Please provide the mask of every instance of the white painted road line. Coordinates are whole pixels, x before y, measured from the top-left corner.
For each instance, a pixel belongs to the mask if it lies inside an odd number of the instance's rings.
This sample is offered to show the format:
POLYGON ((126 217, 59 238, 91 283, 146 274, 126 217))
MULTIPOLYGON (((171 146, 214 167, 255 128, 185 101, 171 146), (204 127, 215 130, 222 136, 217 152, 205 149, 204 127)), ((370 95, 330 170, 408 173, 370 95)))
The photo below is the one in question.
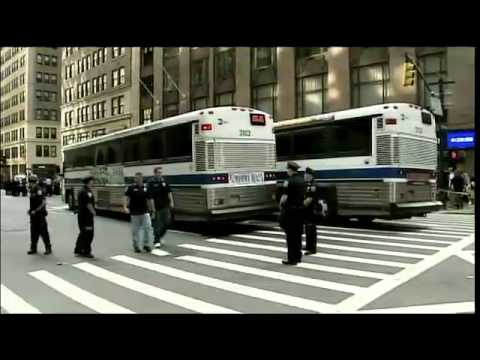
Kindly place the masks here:
POLYGON ((261 269, 237 264, 230 263, 187 255, 178 257, 176 259, 195 263, 227 270, 234 271, 257 276, 299 284, 347 293, 354 294, 363 289, 361 287, 340 283, 311 278, 274 271, 261 269))
MULTIPOLYGON (((297 267, 306 269, 353 276, 376 279, 383 279, 391 275, 388 275, 381 273, 344 268, 343 268, 302 262, 296 265, 297 267)), ((242 258, 256 260, 275 264, 279 264, 281 259, 262 255, 234 251, 217 248, 188 244, 181 244, 179 247, 200 251, 213 253, 232 256, 242 258)))
MULTIPOLYGON (((332 237, 319 234, 324 233, 328 233, 344 235, 364 236, 364 235, 344 233, 340 232, 322 231, 317 231, 319 239, 328 239, 342 241, 350 242, 354 242, 377 245, 396 246, 401 247, 421 249, 437 250, 443 247, 424 245, 406 244, 401 240, 397 242, 390 242, 385 240, 394 239, 391 237, 379 236, 375 236, 375 238, 379 238, 384 240, 372 240, 356 239, 340 237, 332 237)), ((284 235, 284 233, 277 231, 256 231, 256 233, 276 235, 284 235)), ((414 239, 408 239, 412 241, 417 241, 414 239)), ((451 244, 451 242, 444 242, 448 244, 451 244)), ((304 239, 306 235, 302 235, 304 239)), ((397 238, 393 240, 399 240, 397 238)))
POLYGON ((153 249, 151 252, 151 254, 158 256, 165 256, 170 255, 170 253, 166 251, 158 249, 153 249))
POLYGON ((10 314, 39 314, 41 313, 38 309, 31 305, 13 292, 8 288, 1 283, 1 296, 0 298, 1 308, 5 309, 6 312, 10 314))
POLYGON ((459 226, 443 224, 427 224, 419 222, 407 221, 396 220, 390 221, 392 220, 386 220, 376 219, 375 221, 380 223, 395 224, 405 224, 410 225, 423 226, 435 228, 439 228, 448 230, 463 231, 474 231, 474 226, 472 227, 468 226, 459 226))
POLYGON ((110 314, 133 314, 134 312, 95 295, 76 286, 44 270, 29 272, 30 275, 63 295, 99 313, 110 314))
POLYGON ((156 263, 147 262, 126 256, 115 256, 113 259, 171 276, 199 284, 246 296, 294 307, 321 313, 326 313, 333 312, 334 307, 330 304, 275 292, 239 284, 214 278, 196 274, 161 265, 156 263))
MULTIPOLYGON (((338 260, 342 260, 361 263, 378 265, 387 266, 398 268, 405 268, 409 263, 405 263, 383 260, 360 258, 349 256, 340 255, 321 253, 317 253, 309 256, 338 260)), ((250 248, 267 250, 279 252, 286 253, 287 251, 285 247, 274 246, 242 242, 238 241, 218 239, 213 238, 205 240, 208 242, 250 248)))
POLYGON ((438 304, 424 305, 412 306, 396 308, 392 308, 369 310, 363 310, 356 312, 362 314, 441 314, 464 313, 475 313, 475 301, 469 302, 462 302, 454 303, 438 304))
MULTIPOLYGON (((411 228, 416 231, 396 231, 373 229, 342 227, 317 226, 318 230, 328 229, 353 231, 358 232, 371 232, 375 233, 388 235, 392 234, 405 235, 409 235, 435 237, 455 239, 461 239, 462 235, 458 232, 454 232, 439 230, 430 230, 422 229, 418 230, 414 228, 411 228)), ((273 228, 279 230, 283 230, 277 226, 273 226, 273 228)), ((470 232, 463 233, 466 235, 470 234, 470 232)))
POLYGON ((475 264, 475 256, 474 251, 468 251, 462 250, 464 251, 460 251, 457 253, 455 255, 472 264, 475 264))
POLYGON ((454 255, 473 242, 475 236, 471 235, 447 247, 428 257, 424 260, 416 264, 410 266, 399 272, 390 278, 380 281, 365 289, 361 292, 343 301, 338 308, 341 312, 355 312, 395 288, 403 284, 454 255))
MULTIPOLYGON (((411 253, 392 251, 371 249, 361 248, 349 246, 337 245, 326 244, 318 243, 316 247, 323 248, 341 250, 363 253, 375 254, 396 256, 401 257, 411 258, 422 259, 429 255, 418 254, 416 253, 411 253)), ((231 236, 249 239, 268 241, 285 243, 286 241, 278 238, 264 237, 252 235, 236 234, 231 236)))
POLYGON ((75 267, 99 278, 103 279, 120 286, 137 292, 186 309, 201 313, 237 313, 237 312, 227 308, 215 305, 166 290, 132 279, 112 272, 91 264, 89 263, 79 263, 72 265, 75 267))

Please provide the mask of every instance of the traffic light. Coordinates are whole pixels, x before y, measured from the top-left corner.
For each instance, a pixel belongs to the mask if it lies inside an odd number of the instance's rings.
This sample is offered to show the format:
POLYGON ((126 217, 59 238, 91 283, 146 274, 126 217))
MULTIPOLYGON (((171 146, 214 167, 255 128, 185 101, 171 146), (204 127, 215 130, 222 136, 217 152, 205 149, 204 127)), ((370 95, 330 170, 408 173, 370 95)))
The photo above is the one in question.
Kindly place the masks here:
POLYGON ((407 87, 408 86, 412 86, 415 84, 416 72, 416 67, 413 61, 407 57, 405 59, 404 67, 404 71, 403 86, 407 87))

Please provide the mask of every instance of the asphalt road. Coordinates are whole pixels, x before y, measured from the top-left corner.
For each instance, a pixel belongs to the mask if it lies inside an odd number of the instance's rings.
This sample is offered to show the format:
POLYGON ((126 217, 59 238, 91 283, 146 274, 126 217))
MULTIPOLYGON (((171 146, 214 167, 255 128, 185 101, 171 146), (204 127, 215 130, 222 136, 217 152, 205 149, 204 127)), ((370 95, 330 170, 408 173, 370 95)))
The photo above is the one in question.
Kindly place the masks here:
POLYGON ((73 249, 78 232, 76 216, 67 210, 58 197, 48 198, 48 221, 53 247, 53 255, 43 255, 43 243, 39 242, 39 255, 26 255, 29 245, 29 221, 26 213, 28 199, 1 195, 1 313, 290 313, 358 313, 371 312, 394 313, 474 313, 474 216, 436 213, 424 218, 396 221, 376 221, 367 227, 352 222, 338 226, 318 226, 318 251, 316 255, 304 257, 302 263, 295 267, 283 266, 280 261, 286 254, 284 235, 275 222, 255 220, 239 224, 210 225, 186 223, 175 226, 165 237, 166 245, 154 254, 135 254, 132 250, 129 222, 97 215, 93 251, 95 259, 74 258, 73 249))

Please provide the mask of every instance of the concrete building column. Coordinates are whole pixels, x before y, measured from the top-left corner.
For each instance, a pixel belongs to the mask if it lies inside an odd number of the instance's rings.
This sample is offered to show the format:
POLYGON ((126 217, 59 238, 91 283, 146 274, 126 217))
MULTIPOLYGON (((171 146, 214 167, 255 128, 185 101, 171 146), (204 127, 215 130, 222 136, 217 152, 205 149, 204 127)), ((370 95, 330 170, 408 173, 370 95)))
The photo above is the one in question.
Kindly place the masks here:
POLYGON ((158 120, 163 118, 163 79, 164 75, 163 70, 163 47, 153 47, 153 72, 154 76, 153 81, 154 92, 153 93, 155 98, 158 102, 154 102, 153 113, 153 121, 158 120))
POLYGON ((179 82, 178 86, 181 91, 179 94, 179 113, 184 113, 190 111, 190 74, 190 47, 181 47, 179 57, 179 82))
POLYGON ((236 54, 235 79, 236 83, 235 102, 236 106, 240 106, 251 107, 251 89, 250 85, 251 79, 251 62, 250 49, 252 48, 246 47, 237 47, 235 52, 236 54))
POLYGON ((213 107, 215 103, 214 104, 215 98, 215 52, 213 47, 212 46, 209 50, 208 74, 209 87, 209 91, 208 106, 213 107))
POLYGON ((131 90, 129 96, 130 97, 128 106, 128 110, 131 115, 130 122, 130 127, 137 126, 139 125, 140 115, 140 82, 141 56, 141 47, 131 47, 131 90))
POLYGON ((350 69, 350 59, 349 48, 343 47, 329 47, 327 58, 328 64, 328 91, 326 111, 331 112, 349 109, 351 106, 351 92, 350 69))
POLYGON ((295 118, 296 102, 295 65, 295 48, 291 47, 277 47, 277 63, 278 85, 277 101, 278 107, 277 113, 278 117, 277 121, 280 120, 295 118))
MULTIPOLYGON (((417 83, 413 86, 403 86, 404 66, 406 53, 413 59, 415 59, 415 47, 389 47, 389 60, 390 78, 391 90, 390 97, 386 100, 389 101, 402 102, 418 104, 417 83)), ((417 76, 417 81, 421 81, 417 76)))

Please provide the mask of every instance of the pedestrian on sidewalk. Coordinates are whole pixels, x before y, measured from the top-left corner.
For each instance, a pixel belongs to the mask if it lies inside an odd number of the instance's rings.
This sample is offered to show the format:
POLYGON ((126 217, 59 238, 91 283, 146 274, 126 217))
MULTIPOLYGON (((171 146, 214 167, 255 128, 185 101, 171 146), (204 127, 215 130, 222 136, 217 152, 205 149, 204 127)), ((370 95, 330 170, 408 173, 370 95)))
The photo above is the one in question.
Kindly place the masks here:
POLYGON ((48 225, 46 220, 47 214, 45 193, 38 183, 38 179, 36 176, 32 176, 29 180, 32 186, 30 197, 30 207, 27 213, 30 215, 31 235, 31 240, 30 249, 28 252, 29 255, 37 253, 37 244, 40 236, 41 236, 45 246, 45 255, 51 254, 52 250, 48 229, 48 225))
POLYGON ((78 195, 78 223, 80 232, 77 239, 74 251, 74 255, 81 257, 92 258, 94 257, 91 251, 91 246, 94 236, 94 216, 96 215, 95 206, 95 198, 91 188, 94 182, 94 176, 88 176, 82 180, 84 186, 78 195))
POLYGON ((281 261, 286 265, 295 265, 301 261, 302 255, 301 248, 302 232, 303 234, 304 217, 305 181, 302 175, 298 174, 299 165, 294 162, 287 162, 287 171, 289 178, 284 183, 285 193, 281 196, 280 205, 283 209, 285 218, 282 222, 286 233, 287 247, 287 259, 281 261))
POLYGON ((151 252, 153 244, 153 231, 150 214, 149 213, 149 202, 148 200, 150 196, 147 189, 147 185, 143 181, 143 175, 140 171, 135 174, 135 183, 127 187, 124 200, 124 212, 128 214, 130 212, 132 236, 134 250, 137 254, 141 252, 141 245, 143 241, 143 249, 147 252, 151 252))
POLYGON ((154 177, 148 184, 147 188, 149 195, 150 208, 152 213, 152 222, 154 230, 154 246, 157 248, 163 245, 162 239, 167 231, 172 219, 172 211, 174 207, 174 203, 172 193, 169 185, 163 177, 161 167, 154 168, 154 177))
POLYGON ((469 203, 470 205, 474 205, 475 199, 475 179, 473 175, 470 179, 469 194, 469 203))
POLYGON ((461 193, 465 192, 465 179, 460 170, 456 170, 453 178, 451 182, 452 188, 452 190, 456 193, 454 194, 455 204, 457 208, 458 209, 463 209, 464 202, 463 201, 463 194, 461 193))

